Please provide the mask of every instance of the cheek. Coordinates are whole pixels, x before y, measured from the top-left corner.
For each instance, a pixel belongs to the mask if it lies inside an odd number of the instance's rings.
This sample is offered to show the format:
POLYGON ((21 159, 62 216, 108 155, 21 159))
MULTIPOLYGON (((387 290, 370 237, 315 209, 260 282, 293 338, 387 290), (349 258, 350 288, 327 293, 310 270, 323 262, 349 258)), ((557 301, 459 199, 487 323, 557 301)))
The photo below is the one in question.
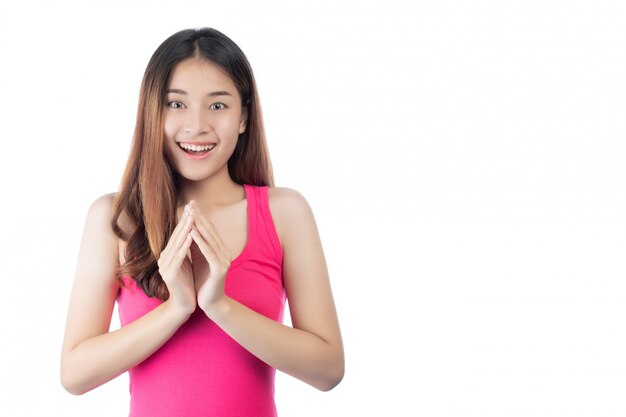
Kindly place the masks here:
POLYGON ((177 145, 172 145, 173 142, 164 137, 164 142, 163 150, 165 157, 165 158, 172 166, 175 162, 175 158, 174 156, 175 150, 174 146, 176 146, 177 145))
POLYGON ((176 145, 174 140, 177 130, 176 126, 176 122, 174 118, 168 117, 164 117, 163 134, 163 146, 165 155, 167 160, 171 163, 173 163, 173 155, 175 151, 175 147, 176 145))
POLYGON ((165 137, 169 139, 173 139, 178 129, 178 121, 173 117, 166 117, 168 116, 164 117, 164 133, 165 137))
POLYGON ((234 137, 237 138, 239 134, 239 119, 228 117, 230 118, 223 118, 216 122, 216 128, 221 132, 222 136, 234 137))

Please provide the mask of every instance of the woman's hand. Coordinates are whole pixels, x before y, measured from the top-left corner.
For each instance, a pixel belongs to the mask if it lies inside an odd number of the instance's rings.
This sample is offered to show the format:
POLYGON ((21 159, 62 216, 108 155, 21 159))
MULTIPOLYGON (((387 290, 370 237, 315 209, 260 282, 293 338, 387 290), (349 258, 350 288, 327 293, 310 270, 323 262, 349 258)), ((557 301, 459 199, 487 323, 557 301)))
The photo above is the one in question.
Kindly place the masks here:
POLYGON ((191 246, 192 267, 198 304, 209 317, 212 309, 216 308, 226 297, 224 290, 225 279, 231 263, 231 256, 212 223, 203 216, 197 209, 196 203, 192 200, 189 205, 194 218, 194 223, 190 234, 194 242, 191 246))
POLYGON ((189 315, 194 312, 196 305, 196 293, 194 283, 194 278, 192 266, 187 254, 193 240, 190 233, 193 223, 193 216, 189 206, 186 207, 166 246, 160 255, 158 262, 159 272, 168 289, 170 296, 168 301, 181 312, 189 315))

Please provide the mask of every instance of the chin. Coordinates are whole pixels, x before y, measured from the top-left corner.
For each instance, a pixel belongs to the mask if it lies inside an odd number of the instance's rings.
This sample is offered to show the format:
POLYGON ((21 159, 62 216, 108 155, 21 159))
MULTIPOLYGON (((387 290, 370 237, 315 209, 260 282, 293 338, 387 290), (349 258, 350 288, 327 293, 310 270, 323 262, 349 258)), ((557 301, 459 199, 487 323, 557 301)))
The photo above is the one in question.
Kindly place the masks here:
POLYGON ((187 172, 184 170, 180 170, 176 172, 178 176, 181 179, 189 181, 201 181, 206 179, 209 178, 215 174, 214 172, 187 172))

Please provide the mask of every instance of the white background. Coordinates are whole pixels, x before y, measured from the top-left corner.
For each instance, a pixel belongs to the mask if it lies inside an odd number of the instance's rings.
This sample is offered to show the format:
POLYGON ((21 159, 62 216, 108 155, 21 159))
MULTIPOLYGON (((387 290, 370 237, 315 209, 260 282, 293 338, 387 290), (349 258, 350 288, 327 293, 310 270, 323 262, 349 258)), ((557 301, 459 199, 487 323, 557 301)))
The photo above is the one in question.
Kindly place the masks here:
POLYGON ((82 396, 65 393, 59 382, 59 360, 68 302, 84 220, 91 201, 118 188, 130 146, 141 78, 151 54, 170 34, 185 28, 212 26, 230 36, 247 54, 257 78, 277 185, 299 190, 312 205, 323 242, 344 337, 347 367, 344 382, 327 394, 278 372, 275 397, 280 416, 624 416, 626 412, 625 262, 626 244, 626 3, 619 1, 320 1, 310 2, 111 1, 101 2, 3 2, 0 8, 0 163, 1 193, 0 416, 126 416, 128 411, 128 380, 126 374, 82 396))

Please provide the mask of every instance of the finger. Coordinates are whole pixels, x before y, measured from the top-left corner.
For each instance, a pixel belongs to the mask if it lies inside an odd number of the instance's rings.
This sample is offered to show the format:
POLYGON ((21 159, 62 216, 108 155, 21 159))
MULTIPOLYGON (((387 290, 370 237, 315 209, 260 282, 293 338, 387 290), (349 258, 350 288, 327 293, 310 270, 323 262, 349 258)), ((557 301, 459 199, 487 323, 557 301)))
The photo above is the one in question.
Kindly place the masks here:
POLYGON ((181 217, 181 220, 177 226, 177 229, 180 225, 180 228, 176 231, 175 227, 175 232, 179 234, 175 237, 173 232, 171 239, 175 240, 175 244, 174 248, 179 249, 186 239, 192 225, 193 221, 193 215, 190 210, 186 210, 188 211, 182 216, 186 219, 183 220, 181 217))
POLYGON ((171 262, 172 258, 184 242, 188 233, 191 222, 191 216, 190 211, 187 207, 182 215, 180 220, 174 229, 162 253, 163 261, 166 265, 171 262))
POLYGON ((231 260, 230 253, 213 224, 213 223, 207 220, 206 218, 198 216, 200 222, 196 222, 196 226, 198 226, 199 231, 203 237, 212 248, 217 253, 221 256, 226 259, 231 260))
MULTIPOLYGON (((195 215, 194 222, 200 235, 216 254, 220 255, 221 257, 231 259, 227 256, 228 252, 225 245, 221 240, 217 231, 211 222, 198 210, 194 210, 195 215)), ((189 204, 194 208, 196 207, 196 203, 192 200, 189 204)))
POLYGON ((200 250, 203 256, 206 258, 210 265, 216 263, 216 257, 215 253, 202 237, 196 228, 192 228, 190 234, 200 250))
POLYGON ((187 251, 189 248, 193 239, 190 233, 188 233, 185 238, 182 245, 176 253, 172 262, 171 266, 175 271, 179 269, 187 256, 187 251))
MULTIPOLYGON (((183 227, 188 217, 189 210, 188 207, 185 207, 184 211, 173 230, 168 240, 168 244, 170 248, 173 245, 169 242, 176 242, 176 239, 180 233, 180 231, 183 227)), ((167 244, 165 248, 168 248, 167 244)))
POLYGON ((217 256, 219 256, 224 262, 229 263, 232 259, 230 253, 212 222, 207 219, 197 208, 197 203, 192 199, 189 204, 194 212, 194 222, 201 236, 217 256))
POLYGON ((220 246, 220 240, 219 235, 212 224, 209 222, 201 221, 196 223, 196 227, 201 236, 212 251, 215 255, 215 256, 219 257, 221 262, 227 263, 231 261, 229 252, 225 249, 225 245, 222 243, 220 246))

